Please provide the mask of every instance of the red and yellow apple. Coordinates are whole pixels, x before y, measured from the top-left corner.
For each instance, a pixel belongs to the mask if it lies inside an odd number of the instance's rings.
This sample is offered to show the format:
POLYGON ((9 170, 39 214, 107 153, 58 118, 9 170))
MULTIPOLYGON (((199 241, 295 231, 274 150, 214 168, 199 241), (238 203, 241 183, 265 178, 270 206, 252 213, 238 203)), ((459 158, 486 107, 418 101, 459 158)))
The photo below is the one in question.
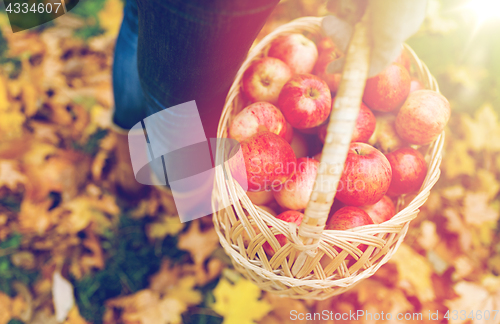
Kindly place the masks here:
POLYGON ((318 57, 318 51, 316 46, 313 41, 301 34, 291 34, 289 35, 281 36, 272 42, 268 52, 268 56, 278 58, 287 64, 290 68, 293 74, 311 73, 318 57))
POLYGON ((399 111, 397 115, 395 124, 397 132, 402 139, 412 144, 423 145, 428 144, 435 140, 444 129, 450 117, 451 112, 449 103, 447 99, 436 91, 428 90, 417 90, 410 94, 399 111))
POLYGON ((352 206, 360 206, 373 204, 380 200, 387 191, 390 185, 392 174, 391 168, 388 160, 382 153, 373 147, 367 144, 366 143, 351 143, 347 155, 343 171, 338 185, 336 198, 347 205, 352 206))
POLYGON ((274 197, 280 206, 294 210, 301 210, 306 208, 309 201, 310 196, 312 192, 318 169, 320 163, 316 160, 311 158, 299 158, 297 161, 297 169, 293 176, 278 187, 273 188, 274 197))
MULTIPOLYGON (((279 215, 275 217, 289 223, 294 223, 298 225, 300 225, 303 219, 304 215, 300 212, 294 210, 290 210, 279 214, 279 215)), ((275 253, 274 249, 271 246, 268 242, 263 243, 263 247, 267 255, 272 257, 275 253)), ((281 247, 285 245, 288 241, 284 234, 278 234, 275 236, 279 243, 281 247)))
POLYGON ((284 86, 279 96, 278 102, 278 106, 289 123, 294 127, 298 129, 312 128, 321 125, 329 116, 331 109, 331 94, 329 89, 325 82, 316 76, 309 74, 297 74, 292 77, 284 86))
POLYGON ((377 75, 371 78, 367 79, 363 97, 363 101, 370 109, 385 112, 390 112, 400 107, 404 102, 408 95, 410 90, 411 78, 406 68, 399 64, 393 63, 377 75))
POLYGON ((284 117, 280 110, 273 105, 267 102, 257 102, 248 106, 239 112, 234 118, 229 128, 229 137, 241 142, 261 131, 268 131, 282 137, 286 137, 286 122, 284 117))
POLYGON ((423 155, 418 151, 410 147, 404 147, 388 154, 386 156, 391 166, 392 172, 392 178, 390 186, 387 192, 387 195, 392 196, 397 196, 410 193, 419 190, 427 174, 427 166, 423 155))
POLYGON ((245 72, 242 79, 242 90, 252 102, 265 101, 276 105, 279 94, 283 86, 292 76, 292 72, 286 63, 276 58, 270 57, 265 57, 254 62, 245 72))
POLYGON ((372 205, 363 206, 359 207, 364 210, 370 217, 373 221, 374 224, 379 224, 391 219, 395 215, 396 211, 395 206, 391 199, 385 195, 379 201, 372 205))
POLYGON ((293 175, 296 167, 296 157, 289 143, 281 137, 268 131, 255 134, 241 143, 240 148, 241 151, 234 155, 229 161, 232 176, 241 184, 243 188, 247 187, 247 191, 261 191, 270 189, 272 187, 280 185, 293 175))

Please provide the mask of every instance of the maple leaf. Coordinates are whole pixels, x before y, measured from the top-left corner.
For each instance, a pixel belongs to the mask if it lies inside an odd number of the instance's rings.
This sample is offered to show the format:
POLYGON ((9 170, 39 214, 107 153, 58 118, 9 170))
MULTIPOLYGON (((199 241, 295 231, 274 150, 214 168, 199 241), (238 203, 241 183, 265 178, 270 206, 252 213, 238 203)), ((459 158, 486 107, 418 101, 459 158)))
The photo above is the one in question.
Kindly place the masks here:
POLYGON ((491 276, 487 276, 482 280, 481 284, 463 281, 459 282, 453 287, 455 291, 460 297, 452 300, 445 301, 445 305, 451 310, 458 310, 459 314, 456 316, 451 315, 449 320, 450 324, 461 324, 470 320, 468 317, 471 311, 474 315, 473 324, 496 324, 500 323, 500 315, 496 313, 496 318, 491 311, 500 309, 500 278, 491 276), (488 320, 484 316, 485 311, 490 311, 490 316, 488 320), (465 316, 461 316, 461 311, 465 311, 465 316), (479 319, 478 312, 480 312, 483 316, 479 319))
POLYGON ((161 215, 158 220, 152 223, 147 225, 147 234, 150 239, 162 239, 169 235, 176 235, 184 228, 184 224, 180 222, 180 218, 177 216, 173 216, 161 215))
POLYGON ((400 278, 400 281, 408 281, 413 287, 418 298, 422 301, 427 301, 431 300, 435 297, 431 280, 432 269, 427 259, 407 245, 403 243, 399 248, 390 261, 396 264, 400 278))
POLYGON ((6 84, 5 79, 1 74, 0 77, 0 112, 8 111, 9 103, 7 91, 7 82, 6 84))
POLYGON ((26 183, 26 176, 20 172, 18 164, 16 161, 0 160, 0 187, 5 186, 13 191, 20 185, 26 183))
POLYGON ((84 320, 80 314, 80 313, 77 306, 76 305, 69 311, 67 319, 62 323, 65 324, 90 324, 86 321, 84 320))
POLYGON ((190 226, 187 232, 182 234, 179 236, 178 247, 180 249, 188 251, 191 255, 195 264, 202 264, 212 253, 215 250, 219 243, 218 237, 213 227, 203 233, 200 229, 200 224, 199 219, 191 222, 190 226))
POLYGON ((465 195, 464 202, 464 218, 466 222, 471 225, 480 226, 485 223, 496 223, 500 215, 498 209, 499 208, 495 209, 489 202, 489 195, 486 193, 481 193, 469 192, 465 195))
POLYGON ((223 324, 253 324, 258 320, 262 319, 272 309, 271 305, 267 302, 259 299, 262 291, 255 285, 249 281, 243 278, 239 279, 237 283, 233 285, 226 278, 222 278, 213 292, 216 302, 211 306, 215 311, 224 317, 223 324))
POLYGON ((461 121, 465 131, 467 140, 467 145, 472 149, 478 151, 484 149, 494 151, 500 150, 500 127, 497 116, 491 105, 487 104, 475 112, 474 119, 465 114, 461 114, 461 121))
POLYGON ((473 176, 475 172, 476 165, 475 161, 471 156, 468 151, 470 147, 469 146, 468 142, 461 140, 456 140, 448 149, 444 157, 443 164, 443 169, 446 175, 449 179, 456 177, 460 175, 466 175, 473 176))

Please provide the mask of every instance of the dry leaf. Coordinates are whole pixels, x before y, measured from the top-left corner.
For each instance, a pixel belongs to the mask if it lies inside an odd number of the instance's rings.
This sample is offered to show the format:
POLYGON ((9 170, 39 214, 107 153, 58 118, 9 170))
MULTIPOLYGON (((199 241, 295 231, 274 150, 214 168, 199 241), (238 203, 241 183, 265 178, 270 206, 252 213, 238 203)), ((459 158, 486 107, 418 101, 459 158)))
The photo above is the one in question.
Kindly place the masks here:
POLYGON ((431 280, 432 269, 426 258, 416 252, 410 247, 403 243, 399 248, 390 261, 396 264, 401 281, 408 281, 415 290, 416 294, 421 301, 428 301, 434 299, 434 293, 431 280))
POLYGON ((268 302, 260 300, 261 290, 256 285, 245 279, 241 278, 235 285, 231 284, 227 279, 222 278, 213 292, 216 302, 211 306, 215 311, 224 317, 223 324, 253 324, 258 320, 262 319, 272 308, 268 302))
POLYGON ((22 174, 16 161, 0 160, 0 187, 5 186, 14 192, 18 187, 26 182, 26 175, 22 174))
POLYGON ((200 229, 200 225, 199 220, 195 220, 191 222, 191 223, 189 228, 187 232, 180 235, 178 242, 178 248, 184 250, 188 251, 191 255, 195 264, 202 264, 212 253, 215 250, 219 243, 218 237, 213 227, 203 233, 200 229))
POLYGON ((461 297, 451 300, 445 301, 445 305, 451 310, 457 310, 458 312, 457 316, 451 313, 449 324, 461 324, 469 321, 468 316, 472 313, 474 315, 473 324, 496 324, 500 323, 500 314, 491 311, 500 309, 500 278, 491 276, 484 279, 482 284, 478 284, 470 282, 462 281, 458 283, 454 286, 454 290, 461 297), (490 311, 490 316, 489 320, 486 320, 484 315, 485 311, 490 311), (477 315, 481 311, 481 319, 479 319, 477 315), (465 315, 463 317, 462 310, 465 315))
POLYGON ((469 192, 465 195, 464 202, 464 216, 465 222, 471 225, 480 226, 487 222, 492 223, 496 223, 500 215, 497 209, 493 208, 489 203, 489 195, 486 193, 479 193, 469 192))
POLYGON ((77 306, 75 305, 70 311, 66 320, 63 324, 90 324, 81 316, 77 306))
POLYGON ((443 166, 442 168, 446 175, 448 179, 450 179, 462 175, 466 175, 473 176, 476 170, 475 161, 471 156, 468 151, 470 147, 467 141, 455 140, 452 145, 448 149, 443 160, 443 166))
POLYGON ((169 216, 162 214, 159 219, 152 223, 147 225, 147 234, 150 239, 164 239, 168 235, 175 235, 179 233, 183 229, 185 224, 181 223, 179 216, 169 216))

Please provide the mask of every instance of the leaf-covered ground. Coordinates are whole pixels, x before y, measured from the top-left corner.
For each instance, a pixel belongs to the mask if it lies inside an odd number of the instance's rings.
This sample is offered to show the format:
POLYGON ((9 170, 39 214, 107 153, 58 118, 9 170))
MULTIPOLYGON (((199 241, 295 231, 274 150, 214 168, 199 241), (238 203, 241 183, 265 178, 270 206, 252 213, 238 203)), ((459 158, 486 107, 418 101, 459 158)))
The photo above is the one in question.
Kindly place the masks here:
MULTIPOLYGON (((421 31, 409 41, 438 79, 444 94, 450 99, 454 112, 447 130, 446 152, 442 166, 442 176, 416 220, 412 222, 406 239, 393 258, 374 275, 343 295, 319 302, 284 299, 262 291, 235 272, 220 246, 209 216, 185 225, 179 222, 171 196, 154 188, 148 189, 142 198, 132 202, 122 198, 116 184, 120 168, 115 151, 117 138, 109 129, 113 104, 110 69, 123 6, 120 0, 81 1, 74 11, 34 30, 12 34, 5 14, 0 14, 0 225, 0 324, 63 322, 67 324, 100 323, 152 324, 183 323, 305 323, 298 314, 329 312, 346 313, 362 310, 372 313, 412 314, 405 322, 500 323, 500 315, 493 312, 500 309, 500 233, 499 218, 500 122, 498 116, 500 110, 497 86, 500 42, 485 35, 496 26, 486 26, 466 46, 470 22, 460 15, 445 14, 452 1, 430 1, 429 13, 421 31), (439 318, 429 319, 429 312, 439 312, 439 318), (490 312, 490 320, 485 320, 486 310, 490 312)), ((299 16, 326 14, 326 2, 318 0, 287 0, 280 4, 260 34, 266 34, 277 26, 299 16)), ((360 317, 357 322, 374 323, 376 318, 360 317)), ((309 322, 334 323, 329 319, 309 322)), ((400 322, 394 318, 383 322, 400 322)))

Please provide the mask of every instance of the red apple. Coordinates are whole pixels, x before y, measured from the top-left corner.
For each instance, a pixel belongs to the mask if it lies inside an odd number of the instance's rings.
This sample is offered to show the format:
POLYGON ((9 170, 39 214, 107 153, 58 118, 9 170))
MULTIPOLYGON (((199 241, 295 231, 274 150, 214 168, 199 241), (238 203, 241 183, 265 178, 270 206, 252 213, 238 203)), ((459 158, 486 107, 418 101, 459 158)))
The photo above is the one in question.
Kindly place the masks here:
POLYGON ((435 140, 445 127, 450 117, 451 112, 448 100, 440 94, 431 90, 418 90, 410 94, 398 113, 396 119, 396 130, 402 139, 412 144, 423 145, 428 144, 435 140))
POLYGON ((336 93, 338 89, 340 83, 341 77, 341 73, 327 73, 326 69, 329 63, 342 57, 343 56, 335 46, 320 51, 318 59, 314 69, 314 73, 319 77, 325 81, 329 87, 332 93, 336 93))
POLYGON ((374 131, 372 135, 368 141, 369 144, 375 147, 384 153, 392 152, 393 151, 404 146, 405 146, 405 142, 400 138, 396 131, 395 124, 396 116, 391 113, 386 113, 380 114, 380 113, 376 115, 376 126, 374 131))
POLYGON ((289 67, 282 61, 276 58, 270 57, 265 57, 254 62, 245 72, 242 79, 242 88, 247 97, 253 102, 264 101, 276 104, 278 99, 279 94, 283 86, 291 77, 292 73, 289 67))
MULTIPOLYGON (((366 212, 360 208, 351 206, 347 206, 342 208, 341 208, 332 215, 327 221, 325 227, 326 230, 346 230, 361 226, 373 224, 372 220, 366 212)), ((363 252, 367 249, 367 245, 363 244, 356 246, 363 252)), ((352 255, 349 255, 345 258, 348 260, 353 260, 352 255)), ((336 250, 340 252, 337 248, 336 250)))
POLYGON ((318 52, 320 53, 323 51, 333 48, 337 47, 336 46, 332 39, 329 37, 323 37, 318 41, 317 46, 318 52))
POLYGON ((382 198, 387 191, 391 181, 392 174, 390 165, 386 157, 379 151, 370 145, 363 143, 351 143, 348 152, 343 172, 340 179, 337 190, 336 198, 347 205, 354 206, 360 206, 373 204, 382 198))
POLYGON ((272 190, 262 190, 264 191, 252 192, 247 192, 247 195, 253 204, 258 205, 265 205, 269 203, 274 200, 274 198, 272 190))
POLYGON ((248 106, 239 112, 234 118, 229 128, 229 137, 241 142, 261 131, 269 131, 284 138, 286 134, 286 122, 284 117, 280 110, 270 103, 264 102, 257 102, 248 106))
POLYGON ((424 158, 420 152, 410 147, 404 147, 388 154, 386 156, 391 166, 392 172, 392 179, 387 195, 396 196, 413 192, 419 190, 427 174, 427 166, 424 158))
POLYGON ((408 96, 410 88, 411 80, 409 73, 401 64, 393 63, 388 67, 377 75, 371 78, 367 79, 363 99, 364 102, 370 109, 384 112, 388 112, 400 107, 408 96))
POLYGON ((319 164, 317 160, 310 158, 299 158, 297 161, 297 168, 295 174, 281 185, 274 188, 274 197, 280 205, 286 208, 296 210, 301 210, 306 208, 310 198, 316 177, 319 164))
POLYGON ((395 206, 391 199, 387 196, 383 196, 379 201, 374 204, 360 207, 362 209, 368 214, 375 224, 379 224, 384 222, 390 219, 395 215, 396 211, 395 206))
MULTIPOLYGON (((286 211, 275 217, 286 222, 293 223, 300 225, 303 219, 304 215, 300 212, 293 210, 289 210, 291 211, 286 211)), ((272 257, 275 253, 274 249, 271 246, 268 242, 263 243, 263 247, 267 255, 272 257)), ((285 235, 281 234, 278 234, 275 236, 281 246, 284 246, 287 242, 288 241, 285 235)))
MULTIPOLYGON (((352 137, 351 142, 368 142, 373 133, 375 129, 376 123, 376 119, 374 115, 371 111, 365 104, 361 103, 360 110, 356 122, 352 137)), ((323 143, 325 142, 327 130, 327 125, 322 125, 318 132, 318 136, 323 143)))
POLYGON ((313 41, 312 41, 301 34, 289 34, 291 35, 282 36, 273 41, 269 49, 268 54, 269 57, 274 57, 279 59, 286 63, 290 68, 293 74, 311 73, 318 57, 318 51, 316 46, 313 41))
POLYGON ((248 191, 262 191, 281 184, 291 177, 295 170, 296 166, 296 157, 289 143, 279 136, 270 132, 261 132, 254 135, 241 143, 241 154, 235 154, 229 161, 229 165, 233 176, 243 187, 248 186, 248 191))
POLYGON ((421 90, 425 89, 424 85, 419 81, 421 80, 416 79, 412 79, 411 82, 410 89, 410 93, 415 92, 413 91, 421 90))
POLYGON ((308 74, 296 74, 286 83, 281 92, 278 101, 278 105, 286 119, 293 127, 300 129, 310 128, 318 126, 324 122, 329 116, 331 109, 331 94, 329 89, 325 82, 316 76, 308 74))
POLYGON ((357 227, 366 225, 373 224, 373 221, 367 213, 363 209, 356 207, 351 206, 348 206, 341 208, 337 211, 328 219, 324 229, 331 230, 344 230, 351 229, 357 227))

